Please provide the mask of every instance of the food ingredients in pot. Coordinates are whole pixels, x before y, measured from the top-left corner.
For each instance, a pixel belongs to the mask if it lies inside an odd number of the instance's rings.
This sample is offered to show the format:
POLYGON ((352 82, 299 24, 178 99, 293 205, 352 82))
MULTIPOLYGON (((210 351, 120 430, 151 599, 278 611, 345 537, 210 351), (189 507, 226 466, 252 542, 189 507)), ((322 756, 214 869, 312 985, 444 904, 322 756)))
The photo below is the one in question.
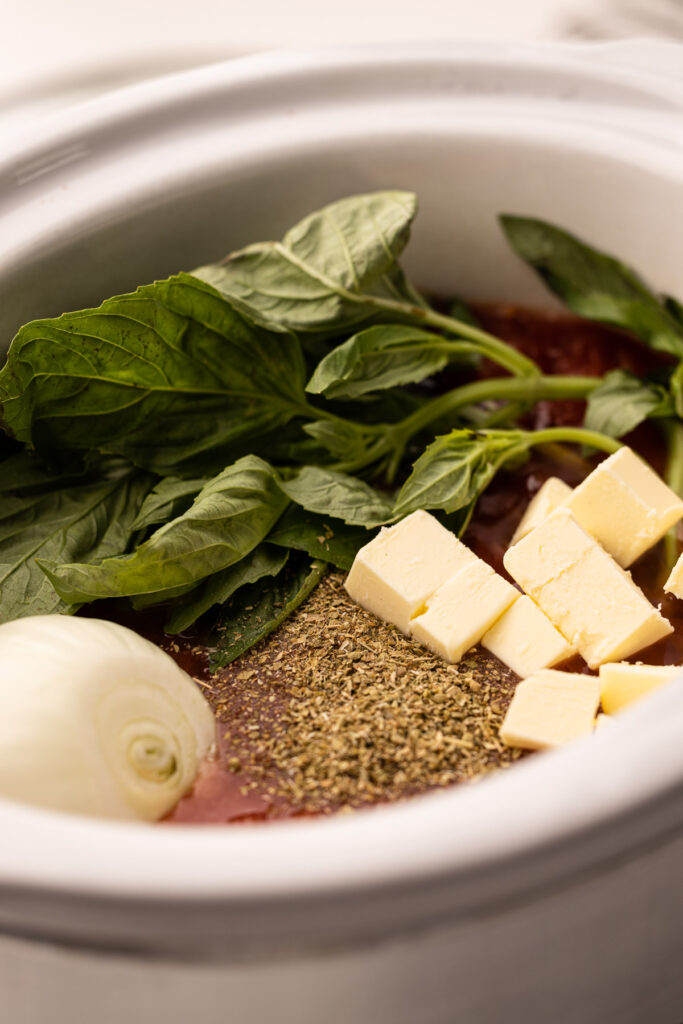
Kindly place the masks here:
POLYGON ((563 481, 556 477, 549 477, 530 501, 513 535, 511 544, 515 544, 529 533, 544 520, 572 494, 572 488, 563 481))
POLYGON ((477 644, 484 634, 518 597, 518 591, 482 560, 477 558, 461 569, 428 598, 426 610, 411 621, 411 634, 426 646, 449 662, 458 662, 467 650, 477 644))
POLYGON ((0 796, 54 810, 119 819, 158 819, 167 813, 193 784, 201 761, 213 745, 215 728, 212 712, 192 679, 162 650, 123 626, 100 620, 53 615, 25 618, 0 626, 0 796))
POLYGON ((523 679, 539 670, 552 667, 574 655, 577 651, 552 623, 530 597, 524 595, 518 597, 510 607, 482 638, 481 645, 509 667, 523 679))
POLYGON ((622 567, 628 567, 683 517, 683 502, 646 463, 629 448, 625 446, 601 463, 589 475, 568 497, 564 503, 578 523, 593 536, 622 567))
POLYGON ((601 700, 603 711, 610 715, 639 700, 643 697, 683 674, 682 666, 635 664, 620 662, 604 664, 600 667, 599 674, 601 690, 601 700))
POLYGON ((664 585, 664 590, 678 598, 683 599, 683 553, 678 559, 664 585))
POLYGON ((577 649, 592 669, 604 662, 628 657, 672 632, 671 625, 648 600, 632 579, 600 545, 573 518, 568 509, 560 508, 530 534, 507 551, 504 558, 505 567, 514 579, 538 604, 552 622, 577 649))
POLYGON ((434 516, 421 510, 413 513, 394 526, 382 529, 377 536, 358 551, 346 583, 346 589, 352 599, 385 621, 394 624, 405 633, 409 633, 412 618, 424 610, 427 599, 462 567, 477 560, 471 551, 450 531, 440 524, 434 516))
POLYGON ((543 670, 519 683, 500 730, 500 736, 506 745, 534 750, 552 748, 593 732, 595 719, 600 703, 600 682, 595 676, 552 670, 543 670))

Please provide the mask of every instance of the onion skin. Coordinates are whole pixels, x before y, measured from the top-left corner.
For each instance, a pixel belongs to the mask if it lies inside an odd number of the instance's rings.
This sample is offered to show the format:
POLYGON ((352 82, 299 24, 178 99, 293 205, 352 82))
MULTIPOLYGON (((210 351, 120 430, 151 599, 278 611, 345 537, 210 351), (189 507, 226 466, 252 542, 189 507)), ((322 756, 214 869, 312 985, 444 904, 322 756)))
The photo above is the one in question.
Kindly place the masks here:
POLYGON ((155 820, 167 814, 193 783, 201 762, 215 742, 215 723, 210 707, 194 682, 166 653, 131 630, 111 622, 60 615, 29 617, 0 625, 0 796, 54 810, 114 819, 155 820))

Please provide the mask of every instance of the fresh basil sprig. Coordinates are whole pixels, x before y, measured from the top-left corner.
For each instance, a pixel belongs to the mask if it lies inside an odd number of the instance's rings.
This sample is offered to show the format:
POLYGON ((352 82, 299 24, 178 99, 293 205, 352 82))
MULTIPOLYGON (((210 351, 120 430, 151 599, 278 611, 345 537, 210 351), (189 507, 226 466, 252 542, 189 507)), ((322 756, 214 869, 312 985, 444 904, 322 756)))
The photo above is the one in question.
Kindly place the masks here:
POLYGON ((123 455, 139 466, 161 473, 188 476, 215 472, 297 415, 309 415, 304 393, 305 371, 299 340, 276 324, 267 330, 237 311, 215 289, 185 273, 139 289, 134 293, 106 300, 99 308, 33 322, 20 329, 11 346, 5 367, 0 372, 1 423, 18 439, 51 456, 63 450, 97 450, 123 455))
POLYGON ((313 213, 290 229, 281 241, 257 243, 227 257, 222 263, 206 265, 192 272, 257 318, 296 331, 304 341, 310 334, 335 343, 343 333, 377 321, 429 326, 472 342, 477 352, 494 360, 510 372, 523 375, 534 374, 538 369, 532 361, 472 323, 469 313, 463 321, 434 311, 419 295, 402 272, 397 260, 408 240, 411 223, 418 207, 414 193, 385 191, 341 199, 313 213))
POLYGON ((286 507, 287 500, 280 488, 273 468, 256 456, 246 456, 219 474, 203 487, 189 510, 183 515, 167 523, 155 532, 131 554, 115 558, 107 558, 95 565, 71 564, 42 558, 39 564, 61 597, 71 603, 142 594, 172 593, 204 579, 244 558, 262 541, 286 507))
POLYGON ((145 499, 133 524, 133 530, 144 530, 156 525, 165 523, 176 518, 186 512, 203 486, 209 482, 208 478, 185 479, 173 477, 164 477, 155 485, 145 499))
POLYGON ((59 564, 65 562, 92 563, 100 559, 121 555, 128 550, 134 532, 133 524, 141 504, 155 480, 148 474, 137 471, 120 460, 108 460, 92 467, 75 481, 68 473, 61 477, 48 470, 42 470, 36 459, 27 453, 11 458, 12 465, 2 464, 7 470, 0 495, 0 622, 6 622, 23 616, 75 611, 74 603, 62 599, 51 582, 38 565, 39 558, 59 564))
POLYGON ((310 393, 323 395, 327 398, 343 398, 352 399, 377 391, 422 381, 443 369, 451 360, 476 351, 476 347, 466 342, 450 341, 442 336, 413 327, 398 325, 377 325, 360 332, 335 348, 320 362, 305 389, 310 393))
POLYGON ((185 596, 173 602, 165 626, 166 632, 172 634, 180 633, 193 625, 195 621, 216 605, 223 605, 241 588, 265 578, 278 575, 285 566, 289 554, 288 550, 264 543, 260 545, 237 563, 211 576, 185 596))
POLYGON ((409 238, 411 224, 417 209, 416 195, 408 192, 385 191, 342 199, 310 214, 288 231, 281 241, 257 243, 230 255, 223 262, 198 268, 193 273, 233 300, 256 312, 269 323, 278 323, 301 334, 335 335, 375 318, 382 313, 384 300, 422 304, 413 290, 407 286, 396 262, 409 238))
POLYGON ((675 316, 676 300, 667 300, 656 295, 630 267, 611 256, 587 244, 568 232, 539 219, 505 214, 500 219, 505 236, 516 253, 535 270, 550 289, 556 294, 578 315, 628 330, 654 349, 683 358, 683 322, 675 316))
POLYGON ((448 515, 466 509, 469 515, 462 523, 464 527, 477 500, 499 470, 504 466, 510 468, 524 461, 532 447, 545 444, 563 442, 587 444, 607 452, 614 452, 620 446, 610 438, 580 428, 558 427, 535 431, 509 430, 489 430, 477 431, 458 429, 435 439, 415 462, 412 472, 398 493, 394 508, 394 516, 401 517, 419 509, 441 510, 448 515))
POLYGON ((288 560, 282 571, 274 579, 264 579, 241 588, 220 613, 217 625, 211 637, 214 645, 210 660, 210 666, 213 671, 226 666, 255 644, 270 634, 302 604, 324 576, 327 569, 326 562, 314 560, 295 552, 288 560))
POLYGON ((300 550, 308 554, 311 558, 321 560, 347 572, 351 567, 357 551, 371 539, 372 535, 365 527, 350 526, 331 515, 322 515, 310 512, 295 504, 291 504, 278 521, 267 537, 268 543, 282 546, 288 549, 300 550))
POLYGON ((290 499, 308 511, 337 518, 352 526, 373 527, 390 520, 393 516, 392 500, 358 478, 322 467, 306 466, 281 483, 281 487, 290 499))
POLYGON ((664 387, 653 382, 641 380, 626 370, 615 370, 606 374, 599 385, 589 396, 584 422, 587 429, 597 431, 612 437, 622 437, 648 418, 671 417, 674 413, 672 397, 664 387))

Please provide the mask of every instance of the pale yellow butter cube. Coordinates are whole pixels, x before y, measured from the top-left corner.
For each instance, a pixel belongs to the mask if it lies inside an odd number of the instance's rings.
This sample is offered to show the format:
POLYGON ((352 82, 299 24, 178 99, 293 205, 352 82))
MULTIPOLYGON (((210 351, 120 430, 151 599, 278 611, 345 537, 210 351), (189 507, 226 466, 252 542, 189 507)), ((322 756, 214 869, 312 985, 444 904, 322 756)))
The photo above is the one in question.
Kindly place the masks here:
POLYGON ((600 667, 599 674, 601 690, 601 701, 603 709, 607 714, 612 714, 641 699, 675 678, 683 679, 683 666, 660 666, 620 662, 604 664, 600 667))
POLYGON ((683 599, 683 554, 680 555, 664 586, 666 592, 671 593, 679 599, 683 599))
POLYGON ((649 602, 631 578, 601 546, 573 518, 568 509, 561 507, 539 526, 505 553, 504 563, 511 576, 534 600, 555 626, 585 659, 593 669, 605 662, 626 658, 671 633, 673 628, 649 602))
POLYGON ((441 525, 435 517, 424 511, 416 511, 395 525, 381 530, 375 538, 358 551, 345 584, 346 589, 352 599, 372 613, 408 634, 410 619, 424 609, 427 600, 441 585, 465 565, 479 560, 453 533, 441 525))
POLYGON ((482 646, 491 652, 518 675, 524 678, 542 669, 549 668, 572 656, 576 651, 556 628, 531 598, 525 595, 519 597, 484 636, 481 641, 482 646))
POLYGON ((600 687, 596 677, 553 670, 542 670, 519 683, 500 729, 500 737, 507 746, 534 750, 555 747, 592 732, 600 700, 600 687))
POLYGON ((646 463, 625 445, 597 466, 564 502, 578 523, 589 533, 624 567, 628 566, 653 545, 683 517, 683 502, 646 463))
POLYGON ((449 662, 457 662, 468 649, 477 644, 484 634, 506 610, 518 596, 518 591, 478 557, 475 562, 467 565, 439 588, 427 601, 427 610, 412 620, 410 632, 413 637, 449 662))
POLYGON ((572 494, 572 488, 558 477, 549 477, 529 503, 512 537, 511 544, 515 544, 543 521, 572 494))

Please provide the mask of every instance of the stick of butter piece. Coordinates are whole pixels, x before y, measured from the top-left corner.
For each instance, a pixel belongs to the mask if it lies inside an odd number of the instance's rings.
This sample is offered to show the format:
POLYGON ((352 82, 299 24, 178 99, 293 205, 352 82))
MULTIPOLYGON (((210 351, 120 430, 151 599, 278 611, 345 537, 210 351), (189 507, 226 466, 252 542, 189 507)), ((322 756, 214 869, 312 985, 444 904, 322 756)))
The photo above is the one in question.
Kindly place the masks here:
POLYGON ((568 509, 560 507, 543 523, 505 553, 504 564, 509 573, 536 602, 555 626, 585 659, 591 668, 596 668, 604 662, 626 658, 671 633, 673 628, 649 602, 627 573, 614 560, 573 518, 568 509))
POLYGON ((597 677, 554 670, 542 670, 519 683, 500 729, 500 737, 507 746, 536 750, 558 746, 592 732, 600 700, 600 687, 597 677))
POLYGON ((395 525, 381 530, 375 538, 359 550, 345 583, 346 590, 354 601, 383 620, 392 623, 408 634, 410 620, 424 609, 427 599, 447 580, 467 564, 480 560, 453 533, 442 526, 434 516, 420 510, 411 514, 395 525))
POLYGON ((610 715, 635 702, 675 678, 683 678, 683 666, 658 666, 643 664, 633 664, 621 662, 604 664, 600 667, 599 674, 601 690, 601 700, 603 711, 610 715))
POLYGON ((683 517, 683 502, 661 479, 655 472, 628 447, 624 446, 599 464, 579 486, 575 488, 564 503, 579 524, 589 533, 624 567, 629 566, 683 517))
POLYGON ((671 593, 679 599, 683 599, 683 554, 681 554, 671 572, 663 588, 666 592, 671 593))
POLYGON ((410 632, 413 637, 449 662, 457 662, 467 650, 476 644, 493 624, 519 596, 519 592, 485 563, 475 556, 475 561, 465 566, 434 593, 427 601, 427 610, 412 621, 410 632))
POLYGON ((543 669, 551 667, 575 654, 575 650, 528 595, 519 597, 483 637, 480 643, 519 676, 523 678, 543 669))
POLYGON ((550 477, 543 484, 539 490, 530 501, 512 537, 511 544, 515 544, 543 521, 572 494, 572 488, 558 477, 550 477))

